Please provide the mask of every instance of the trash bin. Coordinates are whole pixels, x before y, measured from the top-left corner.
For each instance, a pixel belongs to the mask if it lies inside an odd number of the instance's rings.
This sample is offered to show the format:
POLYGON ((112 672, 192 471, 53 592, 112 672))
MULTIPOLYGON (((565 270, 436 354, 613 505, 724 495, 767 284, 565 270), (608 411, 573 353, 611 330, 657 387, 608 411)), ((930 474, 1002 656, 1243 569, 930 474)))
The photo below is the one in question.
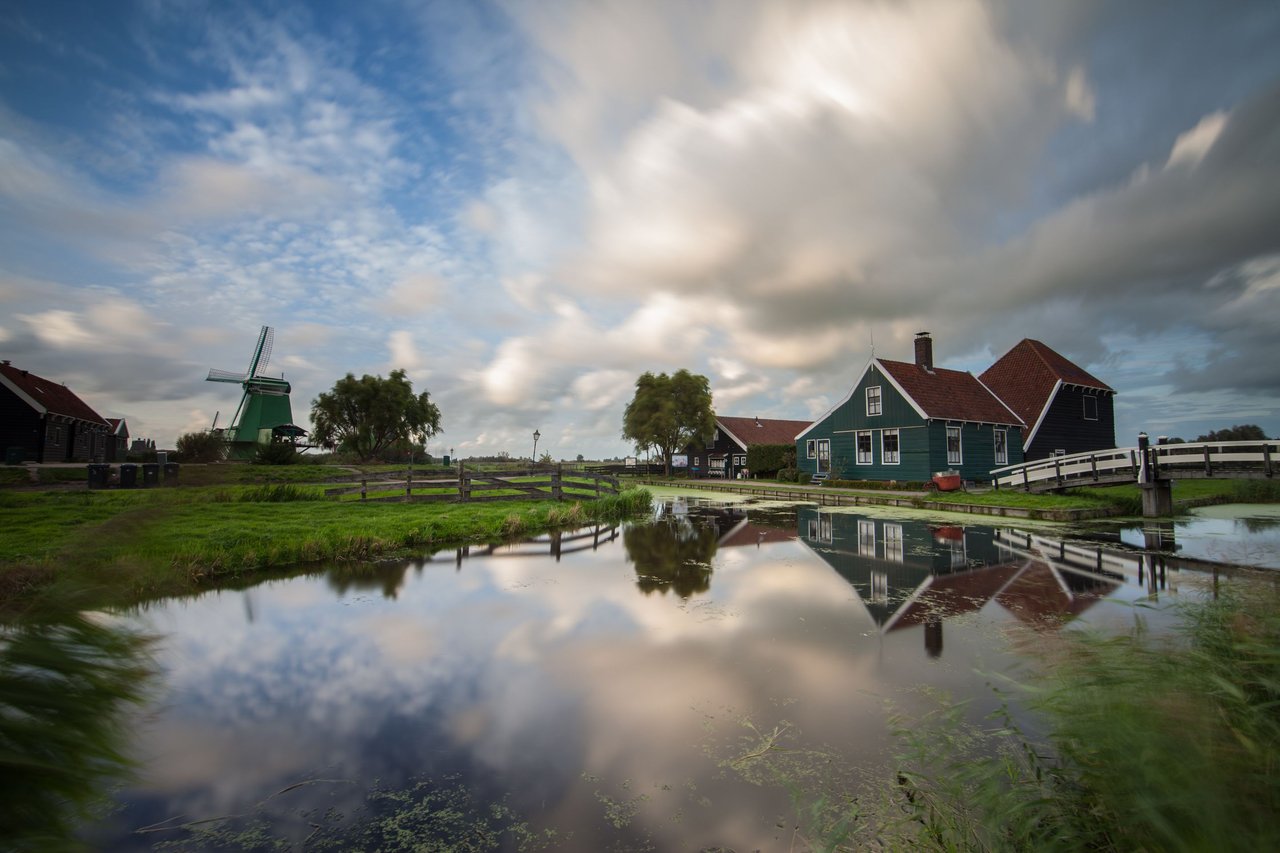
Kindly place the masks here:
POLYGON ((120 480, 119 484, 121 488, 135 488, 137 485, 137 465, 130 463, 120 464, 120 469, 119 476, 120 480))
POLYGON ((5 454, 5 464, 13 466, 20 465, 25 461, 26 451, 26 447, 7 447, 5 454))
POLYGON ((179 474, 179 463, 173 462, 167 462, 163 464, 164 478, 165 483, 169 485, 176 485, 179 474))
POLYGON ((110 466, 106 464, 89 464, 87 467, 89 489, 99 489, 107 487, 109 480, 110 466))
POLYGON ((159 467, 158 463, 144 463, 142 466, 142 483, 143 487, 149 487, 158 485, 159 481, 159 467))
POLYGON ((442 466, 446 468, 450 467, 451 461, 450 456, 444 455, 442 458, 442 466))
POLYGON ((168 455, 167 451, 158 451, 156 454, 156 463, 163 467, 167 465, 168 461, 168 455))

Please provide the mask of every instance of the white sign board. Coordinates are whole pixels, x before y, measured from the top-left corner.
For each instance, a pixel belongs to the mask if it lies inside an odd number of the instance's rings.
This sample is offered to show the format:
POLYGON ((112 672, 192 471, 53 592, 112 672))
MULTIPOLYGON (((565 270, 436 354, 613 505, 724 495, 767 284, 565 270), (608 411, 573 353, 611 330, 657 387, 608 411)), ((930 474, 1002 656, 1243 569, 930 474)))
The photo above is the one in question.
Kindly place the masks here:
POLYGON ((679 468, 688 467, 688 456, 684 454, 672 454, 671 461, 672 467, 679 468))

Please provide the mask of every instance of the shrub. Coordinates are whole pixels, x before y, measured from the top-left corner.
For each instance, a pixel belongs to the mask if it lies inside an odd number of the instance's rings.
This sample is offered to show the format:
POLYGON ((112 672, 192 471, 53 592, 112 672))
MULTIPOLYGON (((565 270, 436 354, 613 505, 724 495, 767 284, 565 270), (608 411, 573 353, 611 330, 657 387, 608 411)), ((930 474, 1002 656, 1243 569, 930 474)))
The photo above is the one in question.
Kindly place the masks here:
POLYGON ((177 439, 175 456, 177 461, 187 463, 208 463, 221 461, 225 456, 227 447, 221 436, 210 431, 187 433, 182 435, 177 439))
POLYGON ((754 445, 748 448, 747 455, 747 467, 754 474, 764 476, 770 476, 784 468, 793 468, 795 459, 795 446, 790 444, 778 445, 754 445))
POLYGON ((260 444, 255 451, 252 464, 259 465, 286 465, 293 464, 297 461, 298 453, 292 444, 285 442, 272 442, 267 444, 260 444))
POLYGON ((796 475, 796 482, 801 485, 808 485, 812 479, 812 474, 805 471, 799 471, 796 475))

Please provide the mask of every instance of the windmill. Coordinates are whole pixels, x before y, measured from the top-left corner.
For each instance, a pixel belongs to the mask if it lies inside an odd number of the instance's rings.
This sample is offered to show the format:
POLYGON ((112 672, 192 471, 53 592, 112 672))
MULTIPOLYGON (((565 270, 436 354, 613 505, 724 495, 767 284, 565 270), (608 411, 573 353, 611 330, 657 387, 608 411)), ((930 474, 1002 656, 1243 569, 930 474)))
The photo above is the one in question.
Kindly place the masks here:
POLYGON ((274 329, 263 325, 247 371, 240 373, 216 369, 210 369, 207 381, 240 384, 243 389, 242 397, 229 426, 220 431, 229 444, 229 457, 237 459, 251 458, 259 444, 268 444, 276 438, 295 439, 306 432, 293 424, 289 394, 292 386, 284 379, 262 375, 270 359, 273 343, 274 329))

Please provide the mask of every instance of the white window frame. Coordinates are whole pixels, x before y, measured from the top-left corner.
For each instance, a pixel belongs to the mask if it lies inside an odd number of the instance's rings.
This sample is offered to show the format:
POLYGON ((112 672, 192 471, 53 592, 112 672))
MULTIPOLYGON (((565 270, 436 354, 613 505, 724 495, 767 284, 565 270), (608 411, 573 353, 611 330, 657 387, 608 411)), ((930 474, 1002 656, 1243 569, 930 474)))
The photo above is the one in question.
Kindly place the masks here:
POLYGON ((901 464, 901 439, 900 430, 896 428, 886 429, 881 431, 881 464, 886 465, 897 465, 901 464), (885 438, 892 433, 897 441, 897 449, 890 453, 885 444, 885 438))
POLYGON ((875 522, 872 520, 864 520, 860 519, 857 523, 858 529, 858 553, 865 556, 874 557, 876 552, 876 537, 875 522))
POLYGON ((816 442, 813 438, 806 441, 806 458, 811 459, 816 458, 816 442))
POLYGON ((996 428, 993 432, 993 442, 994 464, 998 466, 1008 465, 1008 430, 996 428))
POLYGON ((1083 419, 1090 421, 1099 421, 1099 415, 1098 398, 1093 395, 1085 395, 1083 398, 1083 419), (1092 416, 1090 416, 1090 403, 1092 403, 1092 416))
POLYGON ((904 544, 903 525, 897 524, 885 523, 883 527, 884 545, 884 560, 900 563, 904 562, 904 544))
POLYGON ((746 462, 746 456, 740 454, 734 456, 734 465, 740 467, 745 466, 746 462))
POLYGON ((870 465, 874 464, 874 456, 873 452, 874 448, 872 434, 872 430, 858 430, 855 435, 855 457, 857 465, 870 465), (862 452, 861 440, 866 437, 867 445, 865 457, 862 452))
POLYGON ((865 388, 866 406, 866 413, 868 417, 878 416, 882 415, 883 407, 882 386, 877 385, 865 388), (874 412, 873 409, 873 400, 874 402, 874 412))
POLYGON ((947 461, 948 465, 954 465, 963 464, 963 429, 961 425, 946 425, 946 439, 947 461), (956 449, 954 455, 951 446, 951 438, 953 431, 956 438, 956 449))

